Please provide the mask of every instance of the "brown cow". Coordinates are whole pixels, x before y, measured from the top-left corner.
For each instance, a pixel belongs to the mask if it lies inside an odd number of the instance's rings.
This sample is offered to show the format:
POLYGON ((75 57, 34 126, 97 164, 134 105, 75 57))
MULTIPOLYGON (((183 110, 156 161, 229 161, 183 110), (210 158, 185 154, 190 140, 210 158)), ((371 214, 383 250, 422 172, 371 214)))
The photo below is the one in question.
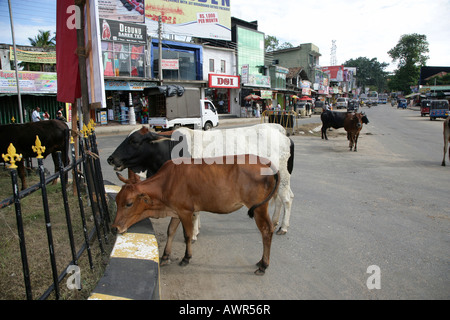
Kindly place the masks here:
POLYGON ((347 132, 347 138, 349 141, 349 146, 351 152, 353 147, 355 152, 357 151, 357 145, 359 134, 363 126, 363 119, 364 115, 361 113, 347 113, 347 114, 344 120, 344 128, 347 132))
MULTIPOLYGON (((450 117, 449 117, 444 121, 443 125, 443 129, 444 145, 444 154, 441 166, 446 166, 445 159, 449 141, 450 143, 450 117)), ((450 158, 450 147, 449 149, 449 160, 450 158)))
POLYGON ((171 160, 166 162, 156 174, 144 181, 139 181, 139 177, 132 172, 130 179, 126 180, 118 174, 119 178, 126 183, 116 196, 117 213, 113 226, 121 233, 125 232, 131 225, 148 217, 161 218, 169 216, 173 218, 168 227, 168 238, 161 261, 162 265, 168 263, 175 231, 180 222, 183 224, 186 247, 185 255, 180 265, 187 265, 192 256, 193 216, 194 212, 204 211, 222 214, 234 212, 244 206, 250 208, 248 212, 250 218, 254 217, 263 239, 263 257, 258 263, 258 269, 254 272, 259 275, 263 275, 269 264, 270 250, 273 231, 273 226, 268 211, 268 202, 276 193, 279 183, 279 173, 264 175, 260 174, 269 168, 271 163, 256 156, 243 155, 238 156, 202 159, 196 159, 192 164, 189 158, 178 159, 182 164, 176 164, 171 160), (257 160, 249 163, 250 157, 257 160))

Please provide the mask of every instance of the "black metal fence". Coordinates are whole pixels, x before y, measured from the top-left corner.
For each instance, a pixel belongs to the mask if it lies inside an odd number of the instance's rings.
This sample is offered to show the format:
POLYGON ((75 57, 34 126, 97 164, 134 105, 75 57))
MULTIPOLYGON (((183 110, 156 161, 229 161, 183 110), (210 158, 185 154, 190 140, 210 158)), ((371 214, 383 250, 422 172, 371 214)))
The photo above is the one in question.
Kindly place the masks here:
POLYGON ((60 283, 68 273, 69 267, 78 265, 78 260, 85 251, 88 256, 90 268, 94 268, 91 249, 92 243, 96 239, 102 254, 105 253, 104 244, 109 242, 110 232, 110 215, 106 198, 95 133, 91 127, 84 130, 83 137, 79 137, 79 156, 77 161, 74 143, 72 137, 70 142, 71 154, 71 162, 67 167, 63 166, 60 151, 58 155, 60 171, 45 178, 43 160, 38 158, 38 170, 40 182, 24 190, 19 191, 17 170, 10 169, 13 192, 12 196, 0 202, 0 209, 13 204, 15 208, 17 228, 26 294, 26 299, 33 299, 24 229, 21 204, 21 200, 38 190, 42 190, 42 203, 44 211, 46 230, 52 277, 52 282, 39 299, 47 299, 54 291, 55 298, 60 300, 60 283), (56 257, 53 237, 50 210, 47 195, 47 185, 59 178, 61 182, 61 190, 64 207, 72 260, 67 262, 67 267, 62 270, 57 270, 56 257), (68 172, 72 172, 74 188, 77 195, 83 231, 84 242, 77 250, 74 238, 74 233, 72 225, 72 214, 68 204, 67 183, 68 172), (88 230, 85 208, 91 207, 94 224, 92 228, 88 230), (88 195, 89 207, 81 195, 84 189, 88 195))

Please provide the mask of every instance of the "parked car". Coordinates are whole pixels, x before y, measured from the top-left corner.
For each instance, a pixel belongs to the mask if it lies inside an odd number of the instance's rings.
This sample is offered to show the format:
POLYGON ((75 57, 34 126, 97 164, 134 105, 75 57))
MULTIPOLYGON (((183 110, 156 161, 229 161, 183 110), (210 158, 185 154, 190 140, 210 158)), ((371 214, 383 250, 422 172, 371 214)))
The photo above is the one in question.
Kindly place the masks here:
POLYGON ((344 109, 348 108, 348 100, 349 102, 348 98, 344 98, 340 97, 342 98, 338 98, 336 102, 336 107, 337 109, 346 108, 344 109))

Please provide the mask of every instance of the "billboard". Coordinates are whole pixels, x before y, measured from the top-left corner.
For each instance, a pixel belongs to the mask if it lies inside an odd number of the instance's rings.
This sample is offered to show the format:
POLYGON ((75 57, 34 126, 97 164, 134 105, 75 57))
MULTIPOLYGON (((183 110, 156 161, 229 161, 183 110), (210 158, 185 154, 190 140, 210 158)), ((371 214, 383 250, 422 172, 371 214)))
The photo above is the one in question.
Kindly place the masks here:
POLYGON ((340 66, 332 66, 322 67, 322 71, 328 74, 329 76, 329 80, 335 82, 340 82, 344 81, 344 66, 342 65, 340 66))
POLYGON ((135 0, 131 1, 119 0, 98 0, 98 5, 99 17, 101 18, 120 21, 126 22, 143 23, 145 22, 144 10, 145 6, 145 0, 135 0))
POLYGON ((147 33, 145 25, 129 23, 118 21, 103 19, 101 19, 102 28, 101 39, 103 41, 125 42, 132 43, 136 43, 146 45, 147 43, 147 33))
POLYGON ((157 34, 158 26, 158 20, 160 16, 163 24, 163 32, 183 36, 187 36, 225 40, 231 41, 231 21, 230 0, 199 0, 195 1, 183 0, 153 0, 145 2, 145 11, 146 23, 149 33, 157 34))

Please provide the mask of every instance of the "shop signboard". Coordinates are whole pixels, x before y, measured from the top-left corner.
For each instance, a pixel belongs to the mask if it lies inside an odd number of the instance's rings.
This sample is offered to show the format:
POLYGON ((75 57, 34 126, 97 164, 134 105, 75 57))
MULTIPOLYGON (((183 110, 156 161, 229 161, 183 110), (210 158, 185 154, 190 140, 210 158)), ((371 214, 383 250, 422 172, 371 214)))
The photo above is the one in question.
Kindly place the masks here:
POLYGON ((105 81, 105 90, 112 91, 116 90, 119 91, 140 91, 144 90, 144 88, 156 87, 157 85, 156 83, 152 82, 129 81, 119 81, 107 80, 109 81, 105 81))
POLYGON ((145 25, 124 22, 105 19, 101 19, 102 30, 101 33, 101 41, 109 41, 130 43, 146 45, 147 43, 147 30, 145 25))
POLYGON ((261 99, 272 99, 272 95, 273 91, 269 90, 261 90, 261 99))
POLYGON ((149 27, 149 33, 157 34, 159 16, 162 20, 162 23, 167 25, 174 34, 187 34, 195 37, 210 38, 231 41, 231 21, 230 0, 201 0, 197 1, 181 0, 153 0, 151 1, 146 1, 145 8, 146 25, 149 27))
POLYGON ((209 74, 209 87, 212 88, 220 88, 239 89, 240 87, 240 77, 238 76, 221 75, 217 74, 209 74))
MULTIPOLYGON (((18 71, 20 90, 22 94, 34 94, 38 93, 57 94, 57 74, 55 73, 36 72, 26 71, 18 71)), ((0 71, 0 93, 17 93, 15 71, 0 71)))
POLYGON ((162 59, 162 69, 165 70, 179 70, 179 60, 177 59, 162 59))

